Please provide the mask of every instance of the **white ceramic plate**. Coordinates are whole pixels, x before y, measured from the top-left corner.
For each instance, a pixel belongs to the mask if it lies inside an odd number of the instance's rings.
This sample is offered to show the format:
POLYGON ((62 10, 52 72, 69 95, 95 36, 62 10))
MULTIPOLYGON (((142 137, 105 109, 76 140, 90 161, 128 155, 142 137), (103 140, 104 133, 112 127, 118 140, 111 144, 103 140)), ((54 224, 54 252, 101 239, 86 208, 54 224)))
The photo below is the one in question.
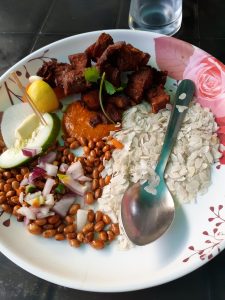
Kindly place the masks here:
MULTIPOLYGON (((172 227, 165 235, 152 244, 142 247, 136 247, 128 251, 118 251, 116 244, 102 251, 97 251, 87 247, 76 249, 69 247, 67 242, 58 242, 54 240, 49 240, 29 234, 23 224, 12 221, 11 226, 7 228, 1 224, 6 217, 2 216, 0 220, 0 251, 18 265, 31 273, 44 279, 64 286, 83 290, 107 292, 128 291, 155 286, 180 277, 196 269, 205 263, 225 247, 224 235, 225 231, 225 209, 223 205, 225 198, 225 188, 224 184, 225 167, 216 165, 212 171, 212 184, 205 196, 199 196, 196 203, 182 205, 176 212, 176 217, 172 227)), ((189 78, 195 81, 197 88, 196 96, 202 105, 210 107, 216 116, 220 127, 221 142, 224 142, 225 108, 225 69, 224 65, 203 51, 191 45, 173 38, 153 34, 146 32, 136 32, 128 30, 113 30, 108 31, 113 37, 115 41, 125 40, 140 49, 151 54, 150 64, 169 71, 171 78, 167 83, 168 90, 173 93, 179 80, 183 78, 189 78)), ((56 42, 33 53, 18 63, 1 77, 0 84, 0 111, 4 111, 8 106, 18 102, 21 94, 17 89, 15 83, 8 79, 10 72, 15 70, 25 85, 30 74, 34 74, 45 59, 56 58, 60 61, 66 61, 69 54, 83 51, 96 40, 101 32, 92 32, 75 36, 56 42)))

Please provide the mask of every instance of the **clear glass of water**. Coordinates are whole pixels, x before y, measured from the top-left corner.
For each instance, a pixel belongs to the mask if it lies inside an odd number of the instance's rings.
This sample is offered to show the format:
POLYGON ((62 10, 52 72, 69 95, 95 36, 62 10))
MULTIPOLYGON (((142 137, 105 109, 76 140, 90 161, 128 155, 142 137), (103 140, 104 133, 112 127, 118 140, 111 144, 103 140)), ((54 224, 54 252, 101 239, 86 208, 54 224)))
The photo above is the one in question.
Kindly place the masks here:
POLYGON ((173 35, 180 29, 182 21, 182 0, 131 0, 129 15, 129 27, 132 29, 151 31, 167 35, 173 35))

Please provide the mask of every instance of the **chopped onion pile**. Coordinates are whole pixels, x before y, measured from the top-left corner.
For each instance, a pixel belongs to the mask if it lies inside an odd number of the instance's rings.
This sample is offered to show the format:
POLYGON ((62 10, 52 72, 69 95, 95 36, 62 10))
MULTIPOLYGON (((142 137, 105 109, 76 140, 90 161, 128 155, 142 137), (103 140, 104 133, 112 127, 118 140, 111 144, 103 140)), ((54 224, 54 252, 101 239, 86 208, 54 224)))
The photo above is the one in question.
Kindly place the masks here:
MULTIPOLYGON (((38 166, 34 167, 33 171, 30 173, 29 178, 24 178, 21 182, 20 186, 24 186, 28 189, 29 185, 36 189, 35 184, 36 180, 43 180, 46 175, 51 176, 45 180, 45 184, 43 190, 29 193, 25 196, 24 193, 20 193, 19 200, 21 204, 25 201, 31 206, 28 207, 21 207, 17 212, 25 217, 25 223, 29 222, 29 220, 34 220, 38 218, 44 218, 55 214, 56 213, 63 217, 65 217, 69 209, 78 196, 83 196, 90 188, 90 184, 91 178, 84 175, 84 171, 82 165, 79 161, 75 162, 70 165, 63 163, 59 167, 53 164, 53 162, 56 158, 56 152, 49 152, 48 154, 43 156, 38 159, 38 166), (73 194, 65 194, 59 201, 55 201, 53 191, 56 184, 56 177, 57 175, 61 183, 60 184, 66 186, 73 194)), ((80 225, 85 224, 87 217, 86 211, 81 210, 78 215, 78 222, 80 225)))

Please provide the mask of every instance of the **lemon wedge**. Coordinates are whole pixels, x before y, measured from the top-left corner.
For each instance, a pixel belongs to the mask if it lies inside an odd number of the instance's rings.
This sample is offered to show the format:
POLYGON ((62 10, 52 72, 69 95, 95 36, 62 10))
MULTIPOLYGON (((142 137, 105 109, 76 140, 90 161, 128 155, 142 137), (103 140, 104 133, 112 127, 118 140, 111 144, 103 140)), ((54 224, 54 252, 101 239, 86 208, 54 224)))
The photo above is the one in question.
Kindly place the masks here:
POLYGON ((43 113, 55 111, 59 106, 59 102, 56 95, 54 91, 49 84, 42 80, 34 80, 29 86, 27 90, 28 95, 30 96, 39 111, 43 113))

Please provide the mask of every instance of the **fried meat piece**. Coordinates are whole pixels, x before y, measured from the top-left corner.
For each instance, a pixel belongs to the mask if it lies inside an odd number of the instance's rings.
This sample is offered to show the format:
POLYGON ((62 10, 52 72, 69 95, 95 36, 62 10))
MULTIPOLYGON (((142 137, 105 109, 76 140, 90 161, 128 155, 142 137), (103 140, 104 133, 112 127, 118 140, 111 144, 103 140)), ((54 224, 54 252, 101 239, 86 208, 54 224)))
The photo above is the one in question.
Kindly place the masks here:
POLYGON ((111 66, 113 65, 108 64, 102 68, 102 72, 105 72, 106 74, 106 79, 116 87, 120 87, 121 83, 121 78, 120 74, 121 74, 119 70, 118 69, 118 68, 111 66))
POLYGON ((101 71, 104 71, 105 66, 108 64, 113 65, 111 66, 118 68, 119 72, 126 71, 135 71, 146 65, 150 57, 149 53, 145 53, 138 49, 134 47, 130 44, 126 44, 125 42, 117 42, 112 45, 108 46, 108 47, 103 53, 97 62, 97 65, 101 71))
POLYGON ((79 73, 79 75, 75 70, 71 70, 69 71, 64 73, 63 84, 64 91, 65 95, 68 95, 74 93, 80 93, 86 91, 89 87, 90 89, 91 84, 87 83, 83 75, 83 73, 79 73))
POLYGON ((70 64, 64 63, 58 63, 55 68, 54 74, 55 78, 55 83, 57 87, 63 88, 64 86, 64 75, 68 72, 72 70, 72 66, 70 64))
POLYGON ((88 109, 93 110, 98 110, 100 108, 99 97, 99 91, 100 90, 97 89, 93 90, 87 91, 81 94, 81 100, 85 103, 88 108, 88 109))
POLYGON ((77 71, 77 73, 83 72, 85 68, 90 66, 90 60, 87 55, 86 53, 76 53, 78 54, 69 55, 68 57, 73 69, 77 71))
POLYGON ((143 100, 144 92, 151 87, 153 81, 153 77, 152 68, 148 66, 147 66, 135 72, 130 75, 129 78, 127 86, 125 90, 125 93, 132 99, 137 103, 139 103, 143 100))
POLYGON ((160 85, 156 87, 147 91, 146 94, 146 100, 151 104, 153 113, 156 113, 161 109, 165 108, 168 103, 170 102, 170 97, 165 91, 163 85, 160 85))
POLYGON ((63 85, 62 80, 64 71, 65 72, 66 70, 66 72, 72 69, 71 65, 70 65, 66 63, 58 63, 57 60, 52 60, 50 61, 45 61, 41 67, 37 72, 37 75, 43 78, 43 80, 47 82, 53 88, 57 86, 62 87, 63 85))
POLYGON ((139 69, 141 67, 147 65, 147 64, 149 60, 150 56, 148 53, 144 53, 144 52, 134 47, 130 44, 125 44, 121 49, 121 50, 118 54, 116 62, 116 65, 121 72, 124 71, 135 71, 139 69))
POLYGON ((90 59, 96 62, 97 60, 103 53, 107 48, 108 46, 114 44, 113 39, 109 34, 103 33, 99 36, 99 37, 97 41, 93 44, 88 47, 85 51, 85 52, 90 59))
POLYGON ((105 105, 105 110, 107 114, 115 123, 117 122, 121 122, 122 118, 123 110, 119 109, 113 104, 109 102, 108 101, 105 105))
POLYGON ((100 70, 100 71, 104 71, 104 69, 107 65, 111 65, 115 67, 117 67, 116 63, 117 57, 117 56, 119 52, 126 43, 124 42, 116 42, 115 44, 109 45, 99 58, 96 65, 100 70))
POLYGON ((102 121, 101 115, 97 113, 95 116, 91 117, 89 123, 91 126, 92 127, 94 128, 95 127, 99 124, 100 124, 104 123, 102 121))
POLYGON ((163 86, 165 85, 168 73, 167 71, 160 71, 154 68, 152 68, 153 72, 153 84, 154 86, 163 85, 163 86))
POLYGON ((109 102, 115 105, 117 108, 122 109, 124 110, 128 108, 131 104, 130 102, 131 102, 129 98, 125 95, 116 94, 116 95, 109 96, 107 99, 107 102, 109 102))

